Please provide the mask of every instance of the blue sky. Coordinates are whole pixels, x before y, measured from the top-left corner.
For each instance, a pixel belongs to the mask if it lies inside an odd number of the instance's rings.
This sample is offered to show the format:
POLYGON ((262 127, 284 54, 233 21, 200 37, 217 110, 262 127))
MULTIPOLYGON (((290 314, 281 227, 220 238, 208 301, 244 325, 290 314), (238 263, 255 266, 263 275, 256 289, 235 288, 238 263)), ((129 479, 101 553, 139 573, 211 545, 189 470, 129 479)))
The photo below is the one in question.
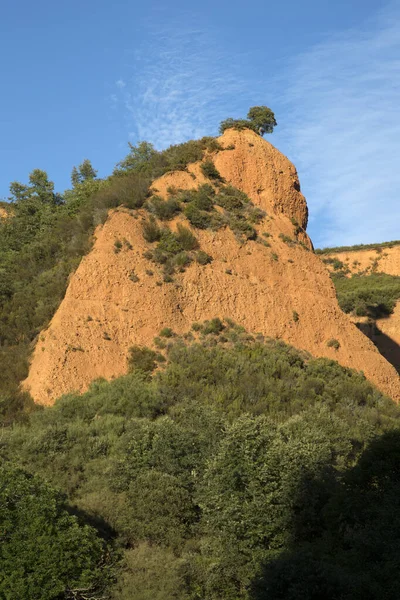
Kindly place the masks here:
POLYGON ((190 3, 179 0, 138 2, 78 0, 61 3, 40 0, 36 2, 4 0, 0 25, 2 92, 0 96, 0 197, 7 197, 10 180, 26 181, 32 168, 45 168, 59 191, 68 187, 71 168, 88 156, 101 176, 106 176, 127 152, 127 143, 146 139, 159 148, 195 137, 217 134, 219 121, 229 116, 244 116, 251 105, 266 104, 274 110, 279 124, 270 140, 296 164, 310 211, 309 233, 317 246, 379 241, 400 238, 399 166, 400 124, 400 1, 356 0, 283 0, 272 2, 257 0, 190 3))

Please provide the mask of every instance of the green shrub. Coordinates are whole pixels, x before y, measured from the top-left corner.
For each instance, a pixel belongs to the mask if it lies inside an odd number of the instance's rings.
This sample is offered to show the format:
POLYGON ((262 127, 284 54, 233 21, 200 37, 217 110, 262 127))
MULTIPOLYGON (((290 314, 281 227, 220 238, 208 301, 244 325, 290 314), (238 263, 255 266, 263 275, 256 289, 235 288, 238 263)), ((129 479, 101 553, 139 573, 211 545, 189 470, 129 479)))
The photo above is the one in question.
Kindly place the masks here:
POLYGON ((336 258, 325 258, 327 259, 322 259, 325 264, 329 264, 333 267, 334 271, 339 271, 341 270, 346 272, 347 274, 349 271, 349 269, 345 267, 344 263, 338 259, 336 258))
POLYGON ((327 341, 327 346, 336 350, 338 350, 340 347, 340 342, 336 339, 332 338, 327 341))
POLYGON ((174 337, 175 334, 174 333, 172 329, 168 327, 166 327, 161 330, 159 334, 162 337, 169 338, 174 337))
POLYGON ((170 600, 189 600, 186 588, 186 568, 185 560, 176 556, 175 552, 168 548, 163 548, 153 544, 142 542, 133 549, 127 550, 124 557, 124 568, 113 590, 112 600, 121 600, 160 600, 166 598, 170 600))
POLYGON ((356 251, 363 250, 375 250, 378 252, 382 252, 383 249, 387 248, 391 248, 395 246, 400 245, 400 240, 394 240, 388 242, 378 243, 364 244, 360 244, 352 246, 332 247, 321 249, 316 249, 315 252, 317 254, 325 254, 340 253, 356 251))
POLYGON ((184 250, 188 251, 198 249, 199 245, 198 241, 194 234, 187 228, 180 224, 178 224, 176 238, 184 250))
POLYGON ((152 243, 160 240, 162 231, 157 224, 153 216, 149 220, 144 221, 142 225, 144 238, 147 242, 152 243))
POLYGON ((215 199, 215 203, 229 211, 244 208, 249 202, 248 196, 236 188, 230 185, 222 188, 216 196, 215 199))
POLYGON ((258 224, 259 223, 263 220, 267 213, 263 210, 258 207, 253 206, 249 206, 246 211, 246 215, 248 220, 252 223, 258 224))
POLYGON ((293 239, 286 235, 282 233, 280 233, 278 237, 285 243, 290 246, 296 245, 294 244, 296 243, 293 239))
POLYGON ((249 121, 245 119, 238 119, 228 118, 221 122, 219 128, 220 133, 223 134, 225 130, 232 128, 240 131, 246 129, 250 129, 255 131, 254 125, 249 121))
POLYGON ((178 267, 179 267, 182 272, 184 271, 184 267, 186 267, 190 265, 192 261, 191 257, 187 252, 183 251, 176 255, 173 260, 173 264, 178 267))
POLYGON ((147 204, 148 210, 161 220, 171 220, 175 215, 181 211, 180 203, 173 198, 169 198, 168 200, 164 200, 158 196, 153 196, 147 204))
POLYGON ((201 141, 209 152, 214 152, 224 150, 224 149, 221 145, 216 138, 210 137, 205 137, 201 139, 201 141))
POLYGON ((196 262, 201 265, 205 265, 211 263, 212 261, 212 257, 204 251, 201 250, 196 253, 195 258, 196 262))
POLYGON ((157 250, 164 253, 171 255, 177 254, 183 250, 183 247, 177 236, 171 231, 167 229, 162 230, 160 241, 158 243, 157 250))
POLYGON ((132 282, 136 283, 141 280, 140 279, 136 273, 134 269, 130 271, 129 278, 132 282))
POLYGON ((254 240, 257 238, 257 234, 256 230, 252 226, 246 219, 240 216, 238 217, 232 216, 229 220, 230 227, 234 233, 238 235, 238 237, 243 237, 247 240, 254 240))
POLYGON ((205 322, 203 328, 203 333, 206 335, 213 334, 217 335, 218 334, 225 328, 222 322, 219 318, 215 318, 205 322))
POLYGON ((206 184, 198 189, 196 193, 192 197, 192 201, 194 206, 198 209, 204 211, 212 211, 214 207, 214 197, 215 193, 212 187, 206 184))
POLYGON ((206 159, 201 165, 201 170, 203 174, 205 177, 215 181, 223 181, 223 179, 211 159, 206 159))
POLYGON ((229 118, 221 122, 219 130, 222 134, 226 129, 233 128, 238 130, 242 130, 247 128, 263 135, 266 133, 272 133, 274 128, 277 124, 273 111, 266 106, 254 106, 249 109, 247 119, 235 119, 229 118))
POLYGON ((128 362, 128 366, 129 372, 140 371, 146 373, 150 373, 154 371, 157 367, 157 363, 162 355, 146 347, 142 347, 137 345, 133 345, 129 350, 128 362))
POLYGON ((186 206, 184 213, 185 215, 193 227, 200 229, 206 229, 210 227, 212 223, 212 218, 210 214, 204 211, 200 211, 195 205, 191 203, 186 206))

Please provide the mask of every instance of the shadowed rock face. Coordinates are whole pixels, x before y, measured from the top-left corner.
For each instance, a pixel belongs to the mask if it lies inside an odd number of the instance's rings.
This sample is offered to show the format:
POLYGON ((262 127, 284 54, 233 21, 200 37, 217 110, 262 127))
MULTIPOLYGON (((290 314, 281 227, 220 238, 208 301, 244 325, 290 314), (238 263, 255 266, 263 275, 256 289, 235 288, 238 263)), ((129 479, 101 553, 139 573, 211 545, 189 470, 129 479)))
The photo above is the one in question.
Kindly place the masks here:
MULTIPOLYGON (((194 264, 174 277, 174 283, 156 285, 162 281, 159 268, 142 256, 149 247, 142 236, 142 221, 147 214, 141 211, 134 217, 132 212, 123 208, 111 212, 105 224, 97 230, 93 249, 83 260, 71 280, 65 297, 48 328, 40 336, 25 385, 39 404, 51 404, 61 394, 75 390, 84 391, 97 377, 114 378, 125 373, 128 350, 133 344, 150 345, 161 329, 168 326, 179 334, 189 330, 193 322, 217 317, 229 317, 249 331, 281 339, 316 356, 325 356, 339 361, 342 365, 362 370, 371 381, 397 401, 400 397, 400 380, 395 370, 338 307, 334 289, 327 270, 318 257, 299 244, 288 245, 279 235, 294 238, 295 223, 304 228, 307 222, 307 204, 301 192, 295 167, 278 150, 253 132, 227 130, 219 140, 225 150, 213 154, 214 164, 227 182, 244 191, 254 203, 267 212, 267 216, 257 228, 260 241, 267 232, 269 247, 256 240, 240 245, 229 229, 195 232, 202 249, 213 257, 213 262, 205 266, 194 264), (129 242, 116 255, 113 242, 124 238, 129 242), (333 338, 339 341, 340 349, 329 348, 326 342, 333 338), (133 282, 129 276, 133 269, 138 279, 133 282), (294 310, 299 315, 298 321, 293 318, 294 310)), ((187 172, 169 173, 153 183, 153 189, 164 196, 168 187, 191 189, 205 182, 199 164, 192 164, 187 172)), ((305 231, 297 235, 306 247, 313 247, 305 231)), ((180 216, 169 225, 174 229, 184 217, 180 216)))

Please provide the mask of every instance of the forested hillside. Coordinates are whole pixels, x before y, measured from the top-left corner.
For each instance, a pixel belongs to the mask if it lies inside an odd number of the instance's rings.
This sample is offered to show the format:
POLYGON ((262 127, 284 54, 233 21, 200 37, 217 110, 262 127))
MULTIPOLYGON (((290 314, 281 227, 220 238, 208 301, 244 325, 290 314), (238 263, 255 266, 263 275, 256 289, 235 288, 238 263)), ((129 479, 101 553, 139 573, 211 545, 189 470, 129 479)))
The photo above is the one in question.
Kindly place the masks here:
POLYGON ((84 396, 70 395, 58 401, 54 407, 32 414, 26 423, 4 430, 0 452, 6 465, 2 473, 3 522, 14 524, 3 529, 1 549, 2 573, 0 592, 4 598, 31 598, 198 599, 347 598, 399 598, 400 588, 393 571, 399 560, 398 515, 400 447, 399 408, 378 392, 362 376, 326 359, 313 359, 284 344, 252 337, 233 323, 216 320, 197 325, 183 338, 166 329, 157 340, 160 354, 142 349, 132 350, 130 374, 111 383, 98 380, 84 396), (65 495, 56 501, 55 488, 65 495))

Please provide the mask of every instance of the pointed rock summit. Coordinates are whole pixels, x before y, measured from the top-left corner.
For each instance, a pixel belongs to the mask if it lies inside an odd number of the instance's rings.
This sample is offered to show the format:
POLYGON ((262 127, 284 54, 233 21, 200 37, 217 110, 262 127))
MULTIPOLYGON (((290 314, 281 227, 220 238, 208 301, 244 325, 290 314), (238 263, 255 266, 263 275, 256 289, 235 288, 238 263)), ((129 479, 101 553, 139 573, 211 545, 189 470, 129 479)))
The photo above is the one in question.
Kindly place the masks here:
MULTIPOLYGON (((126 373, 128 349, 135 344, 150 346, 162 328, 169 327, 180 334, 190 330, 192 323, 216 317, 228 317, 251 332, 282 340, 315 356, 334 359, 344 366, 360 370, 381 390, 398 402, 400 398, 400 380, 395 370, 338 307, 334 288, 325 265, 312 251, 312 244, 305 231, 308 213, 305 199, 301 192, 296 170, 290 161, 268 142, 250 130, 238 131, 229 128, 218 140, 224 149, 210 154, 215 166, 225 181, 246 193, 254 204, 266 212, 266 216, 257 226, 258 239, 240 243, 228 227, 215 231, 194 229, 202 249, 213 258, 212 263, 204 265, 193 263, 182 273, 177 273, 172 283, 163 283, 159 268, 143 255, 150 248, 143 236, 143 220, 149 218, 145 210, 133 211, 121 207, 110 212, 107 221, 96 230, 94 246, 72 277, 64 299, 47 329, 40 334, 25 385, 37 403, 51 405, 57 397, 68 392, 86 390, 93 380, 100 377, 110 379, 126 373), (115 240, 126 240, 119 252, 115 252, 115 240)), ((188 165, 188 170, 169 173, 153 182, 152 189, 158 195, 166 198, 170 189, 193 189, 208 181, 203 174, 200 162, 188 165)), ((182 214, 168 224, 174 230, 181 221, 189 224, 182 214)))

